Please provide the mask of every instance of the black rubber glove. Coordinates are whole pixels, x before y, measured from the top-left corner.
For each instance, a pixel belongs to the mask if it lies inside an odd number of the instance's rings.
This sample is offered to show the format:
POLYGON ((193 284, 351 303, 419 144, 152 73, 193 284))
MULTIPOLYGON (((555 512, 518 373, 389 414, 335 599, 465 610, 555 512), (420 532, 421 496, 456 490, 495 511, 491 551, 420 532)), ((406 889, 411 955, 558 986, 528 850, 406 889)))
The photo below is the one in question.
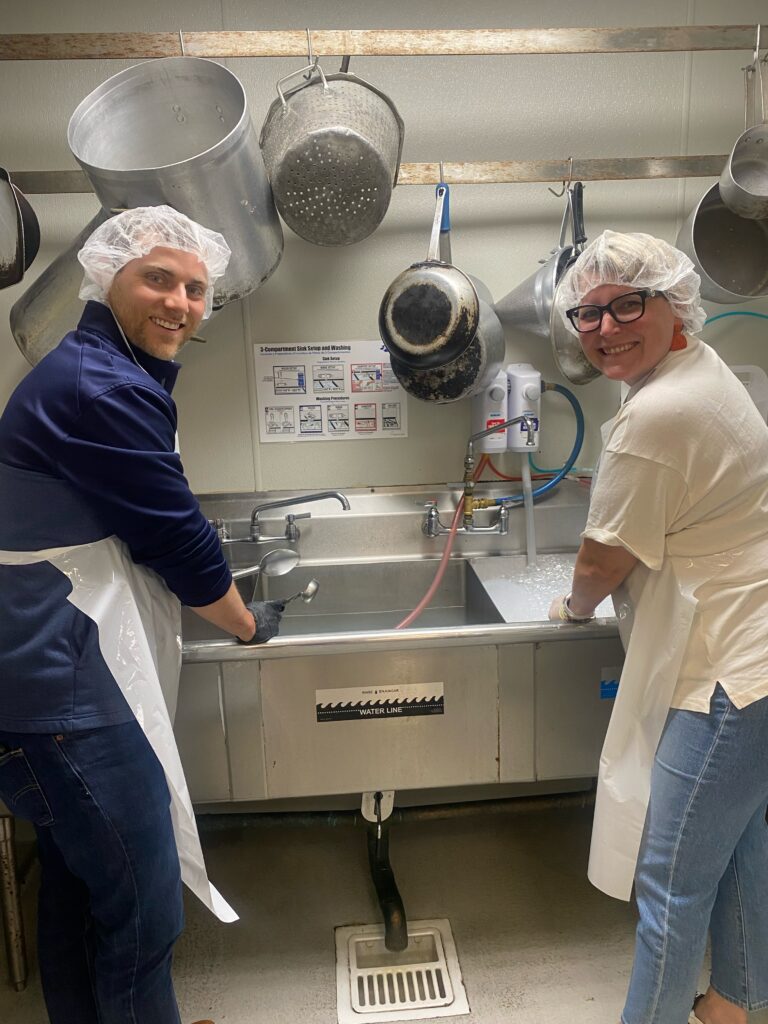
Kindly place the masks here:
POLYGON ((280 620, 286 604, 278 599, 268 601, 256 601, 250 602, 246 606, 253 615, 256 623, 256 631, 253 637, 248 641, 237 639, 239 643, 249 645, 264 643, 278 634, 280 620))

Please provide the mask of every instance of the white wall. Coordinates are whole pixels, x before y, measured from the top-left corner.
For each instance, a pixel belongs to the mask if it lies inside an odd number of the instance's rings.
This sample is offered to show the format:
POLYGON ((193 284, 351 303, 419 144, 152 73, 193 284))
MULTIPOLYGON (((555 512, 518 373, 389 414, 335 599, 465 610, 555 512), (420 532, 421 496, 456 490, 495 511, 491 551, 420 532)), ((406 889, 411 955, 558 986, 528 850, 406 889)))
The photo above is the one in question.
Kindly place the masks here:
MULTIPOLYGON (((440 482, 459 478, 469 421, 469 403, 438 407, 409 398, 408 439, 261 446, 254 428, 251 357, 253 342, 299 342, 375 338, 378 303, 393 276, 426 251, 433 206, 433 186, 398 186, 382 226, 365 242, 338 250, 312 246, 286 230, 285 252, 279 270, 246 302, 227 306, 207 331, 208 344, 188 346, 177 390, 184 462, 193 487, 198 492, 440 482)), ((742 68, 750 55, 730 50, 724 53, 378 58, 353 58, 352 69, 391 96, 406 123, 404 161, 592 158, 728 152, 742 128, 742 68)), ((765 0, 650 0, 644 5, 593 0, 571 5, 549 0, 491 0, 471 6, 454 0, 326 2, 223 0, 218 4, 196 0, 71 1, 67 5, 39 2, 3 6, 2 32, 149 31, 294 28, 471 28, 754 23, 765 16, 765 0)), ((528 275, 556 241, 562 207, 543 184, 457 186, 452 190, 453 254, 457 264, 486 283, 497 300, 528 275)), ((68 169, 77 166, 66 145, 66 125, 77 103, 96 86, 132 61, 8 61, 0 63, 0 163, 12 170, 68 169)), ((712 182, 705 179, 586 183, 586 227, 591 238, 603 229, 644 230, 674 241, 682 219, 712 182)), ((29 284, 97 211, 94 196, 31 196, 43 233, 43 248, 24 282, 0 294, 0 406, 28 368, 9 333, 8 310, 29 284)), ((768 321, 735 316, 711 326, 704 335, 728 362, 768 365, 768 321)), ((296 58, 223 60, 244 83, 257 130, 273 98, 275 80, 300 66, 296 58)), ((592 465, 599 448, 599 424, 613 412, 617 387, 600 379, 576 390, 587 417, 587 441, 579 464, 592 465)), ((541 464, 558 465, 569 451, 573 433, 571 414, 557 396, 546 396, 541 464)), ((508 359, 534 362, 549 380, 560 380, 544 342, 509 333, 508 359)), ((768 299, 740 307, 768 313, 768 299)))

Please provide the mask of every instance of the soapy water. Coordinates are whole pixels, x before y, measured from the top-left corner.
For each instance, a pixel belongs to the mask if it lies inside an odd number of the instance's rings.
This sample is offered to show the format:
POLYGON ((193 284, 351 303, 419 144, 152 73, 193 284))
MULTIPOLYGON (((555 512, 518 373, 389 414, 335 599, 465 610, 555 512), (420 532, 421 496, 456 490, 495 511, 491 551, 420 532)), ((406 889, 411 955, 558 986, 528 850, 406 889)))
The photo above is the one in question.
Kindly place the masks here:
MULTIPOLYGON (((489 595, 506 622, 524 622, 547 621, 550 604, 554 598, 570 591, 576 554, 539 554, 536 566, 527 566, 525 556, 496 556, 490 559, 474 559, 470 562, 489 595)), ((599 617, 614 617, 613 601, 608 596, 598 607, 595 614, 599 617)))

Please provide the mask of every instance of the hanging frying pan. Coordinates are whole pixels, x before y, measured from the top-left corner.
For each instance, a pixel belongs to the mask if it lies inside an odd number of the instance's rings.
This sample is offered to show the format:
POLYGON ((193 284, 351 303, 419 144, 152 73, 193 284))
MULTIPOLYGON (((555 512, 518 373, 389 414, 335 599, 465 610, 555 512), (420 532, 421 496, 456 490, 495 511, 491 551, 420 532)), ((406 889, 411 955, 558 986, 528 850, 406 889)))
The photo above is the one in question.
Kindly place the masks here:
POLYGON ((390 285, 381 302, 379 313, 379 328, 381 337, 391 356, 402 364, 419 371, 446 365, 461 356, 470 346, 478 328, 480 313, 478 296, 470 278, 455 266, 441 258, 441 249, 446 256, 448 227, 443 228, 447 215, 447 186, 441 182, 436 191, 436 206, 427 259, 414 264, 402 272, 390 285))

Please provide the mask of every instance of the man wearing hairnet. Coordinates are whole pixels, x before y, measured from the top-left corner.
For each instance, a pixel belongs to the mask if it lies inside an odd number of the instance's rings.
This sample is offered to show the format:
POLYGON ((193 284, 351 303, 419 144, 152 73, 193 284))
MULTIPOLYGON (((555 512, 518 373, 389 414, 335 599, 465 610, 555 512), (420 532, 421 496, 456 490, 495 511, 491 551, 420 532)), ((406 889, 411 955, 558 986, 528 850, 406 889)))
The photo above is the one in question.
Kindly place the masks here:
POLYGON ((583 251, 558 292, 558 309, 594 367, 630 388, 617 416, 603 428, 604 443, 569 595, 554 600, 549 617, 561 622, 589 622, 598 603, 612 592, 627 655, 601 758, 589 870, 592 882, 612 896, 629 900, 633 880, 639 913, 635 958, 622 1024, 684 1024, 746 1024, 748 1011, 768 1007, 768 640, 768 428, 740 382, 715 352, 696 336, 704 324, 697 274, 686 255, 651 235, 605 232, 583 251), (713 967, 707 991, 694 999, 709 931, 713 967))
POLYGON ((170 394, 180 368, 173 358, 210 312, 214 281, 224 273, 231 253, 223 237, 165 206, 128 210, 98 226, 78 255, 86 273, 80 295, 88 301, 79 325, 21 381, 0 419, 0 586, 5 599, 0 624, 0 796, 15 814, 35 823, 41 866, 38 952, 44 994, 51 1024, 176 1024, 180 1020, 170 974, 172 947, 182 928, 182 879, 222 921, 237 917, 207 879, 192 809, 172 733, 179 664, 179 601, 244 643, 264 642, 276 634, 282 607, 280 602, 244 604, 235 588, 216 535, 189 489, 175 444, 176 410, 170 394))

